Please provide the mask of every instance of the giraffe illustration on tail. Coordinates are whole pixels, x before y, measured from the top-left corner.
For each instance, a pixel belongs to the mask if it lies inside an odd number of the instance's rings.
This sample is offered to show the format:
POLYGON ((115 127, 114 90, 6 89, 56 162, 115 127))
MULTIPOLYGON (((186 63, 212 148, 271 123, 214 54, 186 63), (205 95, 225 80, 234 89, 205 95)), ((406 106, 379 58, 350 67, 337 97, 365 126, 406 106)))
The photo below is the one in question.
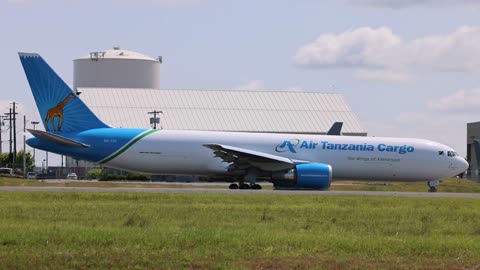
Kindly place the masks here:
POLYGON ((53 130, 56 131, 61 131, 64 122, 63 109, 70 99, 75 98, 75 94, 69 93, 63 101, 59 102, 55 107, 51 108, 47 111, 47 114, 45 120, 46 130, 49 131, 49 121, 51 121, 53 130), (55 117, 58 117, 57 126, 55 126, 55 117))

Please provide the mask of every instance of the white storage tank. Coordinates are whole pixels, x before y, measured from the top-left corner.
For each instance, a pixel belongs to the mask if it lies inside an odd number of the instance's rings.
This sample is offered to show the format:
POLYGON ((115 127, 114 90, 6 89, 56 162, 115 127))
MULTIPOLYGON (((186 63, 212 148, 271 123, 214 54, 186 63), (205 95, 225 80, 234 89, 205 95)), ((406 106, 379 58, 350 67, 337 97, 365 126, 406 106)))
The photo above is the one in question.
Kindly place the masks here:
POLYGON ((135 52, 121 49, 115 46, 112 50, 93 52, 87 56, 74 60, 74 74, 73 85, 74 89, 81 87, 110 88, 141 88, 160 89, 160 72, 161 56, 157 59, 135 52))

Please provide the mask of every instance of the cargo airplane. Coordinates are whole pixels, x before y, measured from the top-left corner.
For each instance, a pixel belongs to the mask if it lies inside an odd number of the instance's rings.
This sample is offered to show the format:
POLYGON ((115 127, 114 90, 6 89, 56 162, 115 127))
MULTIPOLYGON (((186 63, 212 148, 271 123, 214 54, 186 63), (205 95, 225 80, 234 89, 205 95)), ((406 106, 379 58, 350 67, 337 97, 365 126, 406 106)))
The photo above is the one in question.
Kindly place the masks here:
POLYGON ((35 148, 101 164, 107 167, 152 174, 220 176, 232 180, 231 189, 261 189, 258 180, 269 180, 277 189, 329 189, 332 179, 395 181, 427 181, 431 191, 435 191, 440 179, 455 176, 465 171, 469 164, 451 148, 436 142, 420 139, 294 134, 287 134, 232 132, 114 128, 101 121, 37 53, 18 53, 46 131, 29 130, 34 137, 28 139, 28 145, 35 148))

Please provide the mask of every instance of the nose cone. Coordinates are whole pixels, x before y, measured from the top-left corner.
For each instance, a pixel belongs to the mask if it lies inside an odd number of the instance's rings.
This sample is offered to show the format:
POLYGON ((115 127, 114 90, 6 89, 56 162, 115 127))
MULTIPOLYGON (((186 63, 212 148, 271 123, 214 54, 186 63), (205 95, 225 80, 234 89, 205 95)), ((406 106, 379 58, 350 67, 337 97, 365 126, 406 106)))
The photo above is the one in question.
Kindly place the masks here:
POLYGON ((451 162, 450 169, 453 175, 458 175, 465 172, 469 167, 469 165, 467 161, 463 158, 459 156, 456 156, 451 162))
POLYGON ((463 158, 461 157, 459 157, 457 158, 458 162, 457 160, 458 165, 457 165, 460 171, 459 173, 465 172, 469 167, 469 163, 463 158))

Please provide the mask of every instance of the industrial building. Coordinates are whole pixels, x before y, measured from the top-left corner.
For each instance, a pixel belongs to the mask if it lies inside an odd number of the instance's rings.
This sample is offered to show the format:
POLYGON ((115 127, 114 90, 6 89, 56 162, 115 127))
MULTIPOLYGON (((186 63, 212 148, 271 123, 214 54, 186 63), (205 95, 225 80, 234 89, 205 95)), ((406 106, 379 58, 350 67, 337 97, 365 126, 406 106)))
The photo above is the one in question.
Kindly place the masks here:
MULTIPOLYGON (((74 60, 74 90, 80 94, 80 98, 106 123, 114 127, 143 128, 152 127, 151 123, 158 122, 157 128, 176 130, 197 130, 247 132, 294 133, 325 134, 334 122, 339 121, 344 122, 342 131, 344 135, 365 136, 367 133, 341 94, 314 92, 264 91, 225 90, 177 90, 160 88, 160 73, 161 57, 155 58, 118 48, 92 53, 85 57, 74 60), (155 111, 155 115, 148 114, 155 111)), ((79 163, 67 158, 67 166, 75 166, 79 163)))
POLYGON ((312 92, 252 91, 212 90, 166 90, 123 88, 77 88, 81 97, 102 120, 115 127, 149 127, 151 116, 147 113, 155 110, 161 111, 159 127, 164 129, 179 130, 199 130, 253 132, 294 133, 325 134, 335 121, 344 121, 343 134, 348 135, 366 135, 357 118, 350 109, 341 95, 312 92))
POLYGON ((480 142, 480 122, 475 122, 471 123, 467 123, 467 160, 470 165, 469 174, 470 178, 478 179, 479 177, 479 157, 476 155, 479 154, 475 149, 474 139, 475 140, 479 140, 480 142))

